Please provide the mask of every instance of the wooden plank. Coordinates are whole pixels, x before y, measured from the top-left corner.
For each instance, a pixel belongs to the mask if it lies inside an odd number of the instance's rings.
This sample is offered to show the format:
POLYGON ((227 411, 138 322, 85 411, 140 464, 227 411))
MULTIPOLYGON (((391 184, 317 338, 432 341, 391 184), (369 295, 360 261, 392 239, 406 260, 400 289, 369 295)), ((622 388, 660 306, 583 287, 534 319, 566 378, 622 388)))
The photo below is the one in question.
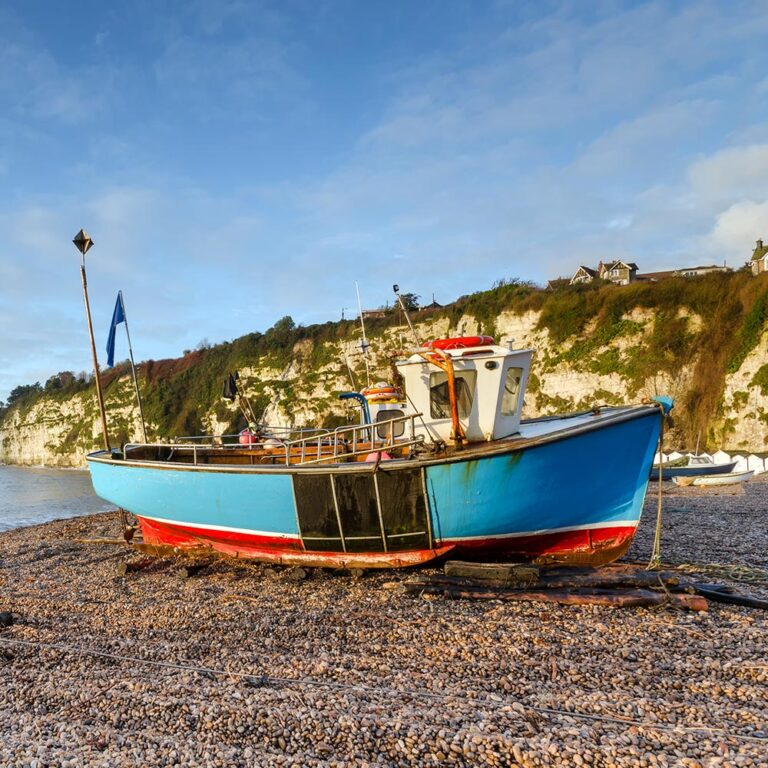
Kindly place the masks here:
POLYGON ((550 590, 538 591, 484 588, 484 587, 467 588, 444 585, 421 585, 417 582, 407 582, 403 585, 408 592, 414 593, 443 594, 448 597, 463 599, 488 599, 512 602, 545 602, 566 605, 595 605, 621 607, 644 607, 665 605, 696 611, 707 611, 707 600, 697 595, 662 593, 644 589, 624 590, 594 590, 572 591, 550 590))
POLYGON ((556 573, 542 572, 538 578, 527 580, 514 580, 491 578, 479 579, 444 575, 418 576, 413 579, 424 584, 437 585, 443 584, 468 587, 479 586, 486 587, 511 588, 562 589, 626 587, 657 588, 663 586, 667 588, 676 588, 680 586, 680 580, 678 576, 661 572, 638 571, 634 572, 584 569, 584 572, 556 573))
POLYGON ((444 572, 446 576, 470 579, 485 583, 492 582, 499 585, 509 586, 519 584, 528 585, 537 582, 540 574, 539 568, 529 565, 502 563, 478 563, 454 560, 446 562, 444 572))
POLYGON ((92 544, 122 545, 124 546, 128 544, 125 538, 121 537, 120 538, 108 537, 95 537, 91 538, 74 538, 75 543, 92 544))

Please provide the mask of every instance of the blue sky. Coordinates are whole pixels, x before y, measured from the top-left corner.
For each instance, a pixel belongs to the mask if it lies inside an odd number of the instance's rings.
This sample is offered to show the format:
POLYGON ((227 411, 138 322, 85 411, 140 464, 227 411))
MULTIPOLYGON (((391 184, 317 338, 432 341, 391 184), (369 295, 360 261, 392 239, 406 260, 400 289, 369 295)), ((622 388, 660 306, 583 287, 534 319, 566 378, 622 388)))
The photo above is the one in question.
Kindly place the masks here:
POLYGON ((76 253, 70 239, 83 225, 97 242, 89 257, 89 280, 99 349, 103 349, 117 289, 124 291, 136 355, 141 359, 175 356, 205 338, 213 342, 265 329, 285 313, 304 323, 336 319, 342 306, 354 307, 354 280, 359 280, 366 306, 390 300, 390 284, 444 302, 512 275, 540 282, 602 259, 630 257, 644 270, 711 262, 744 263, 757 237, 768 237, 768 14, 765 2, 364 2, 247 2, 219 0, 65 4, 33 1, 0 3, 0 399, 15 385, 90 367, 76 253))

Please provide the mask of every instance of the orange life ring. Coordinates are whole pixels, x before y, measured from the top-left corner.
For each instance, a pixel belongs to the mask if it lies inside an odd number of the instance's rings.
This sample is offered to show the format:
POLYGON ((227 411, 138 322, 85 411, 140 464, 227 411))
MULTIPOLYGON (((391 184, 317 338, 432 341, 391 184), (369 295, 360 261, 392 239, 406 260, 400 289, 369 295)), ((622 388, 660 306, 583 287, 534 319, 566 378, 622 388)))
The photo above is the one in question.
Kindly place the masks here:
POLYGON ((373 403, 396 402, 402 400, 402 390, 398 387, 390 385, 385 382, 379 382, 374 385, 364 389, 360 392, 368 401, 373 403))
POLYGON ((447 350, 467 348, 472 347, 485 346, 494 344, 494 339, 486 335, 481 336, 457 337, 432 340, 421 345, 425 348, 447 350))

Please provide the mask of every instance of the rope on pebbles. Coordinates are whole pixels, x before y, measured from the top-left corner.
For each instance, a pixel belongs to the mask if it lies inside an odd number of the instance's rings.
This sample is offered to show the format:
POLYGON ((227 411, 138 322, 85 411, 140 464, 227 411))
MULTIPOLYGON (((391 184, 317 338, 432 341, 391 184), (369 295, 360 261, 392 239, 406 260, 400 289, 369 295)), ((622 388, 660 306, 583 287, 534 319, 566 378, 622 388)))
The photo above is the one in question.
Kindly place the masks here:
POLYGON ((673 563, 664 564, 664 568, 692 573, 698 573, 730 580, 736 582, 757 585, 768 586, 768 569, 740 564, 716 563, 673 563))
POLYGON ((723 729, 704 726, 686 726, 652 723, 615 716, 571 711, 527 704, 496 694, 477 696, 436 692, 423 689, 407 690, 376 686, 370 686, 327 680, 304 679, 253 674, 137 657, 60 644, 0 637, 0 643, 57 651, 68 654, 103 658, 143 665, 197 673, 208 677, 239 678, 260 686, 271 684, 277 686, 310 686, 392 696, 446 700, 472 701, 495 705, 506 704, 521 714, 531 711, 539 714, 609 723, 671 733, 683 733, 713 736, 751 743, 768 743, 768 737, 732 733, 723 729))

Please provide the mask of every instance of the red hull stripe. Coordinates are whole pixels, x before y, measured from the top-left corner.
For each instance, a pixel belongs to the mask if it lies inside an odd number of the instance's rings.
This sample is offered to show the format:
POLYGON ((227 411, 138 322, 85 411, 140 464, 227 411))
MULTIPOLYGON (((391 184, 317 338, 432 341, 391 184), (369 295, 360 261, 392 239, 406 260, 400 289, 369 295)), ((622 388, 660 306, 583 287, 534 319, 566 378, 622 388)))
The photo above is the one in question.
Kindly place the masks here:
POLYGON ((144 539, 147 544, 185 549, 207 547, 230 555, 276 562, 326 566, 395 567, 425 563, 448 552, 473 556, 484 554, 515 556, 527 558, 548 557, 567 559, 577 557, 587 561, 592 557, 602 561, 613 552, 620 553, 627 548, 635 533, 636 524, 597 528, 592 527, 499 537, 477 538, 436 542, 436 549, 392 552, 350 553, 305 551, 299 538, 225 530, 140 518, 144 539))
POLYGON ((441 541, 463 543, 475 541, 489 542, 495 540, 518 538, 527 538, 592 530, 592 531, 630 528, 634 530, 639 525, 639 521, 631 520, 620 520, 609 523, 598 523, 530 531, 486 536, 445 538, 441 541))
POLYGON ((175 546, 183 545, 191 539, 203 539, 233 546, 241 545, 261 549, 280 549, 288 551, 302 551, 302 545, 298 536, 274 534, 227 529, 215 526, 200 526, 163 520, 140 518, 145 539, 151 538, 153 543, 175 546))
POLYGON ((304 565, 312 567, 341 567, 396 568, 420 565, 440 557, 454 549, 453 544, 428 550, 368 553, 320 552, 304 551, 299 540, 235 533, 217 530, 208 531, 203 528, 181 525, 171 525, 139 517, 145 544, 183 549, 212 548, 228 555, 288 565, 304 565))
POLYGON ((193 533, 208 534, 213 532, 217 535, 222 534, 231 534, 242 535, 259 539, 279 541, 291 541, 300 542, 300 538, 297 534, 268 532, 262 531, 210 524, 200 525, 156 517, 149 518, 141 518, 158 524, 180 529, 193 533))
POLYGON ((467 553, 478 554, 482 552, 533 557, 550 555, 566 557, 594 553, 599 553, 626 548, 634 537, 636 526, 612 526, 601 528, 588 528, 528 535, 517 535, 504 538, 468 539, 449 542, 456 545, 457 550, 467 553))

